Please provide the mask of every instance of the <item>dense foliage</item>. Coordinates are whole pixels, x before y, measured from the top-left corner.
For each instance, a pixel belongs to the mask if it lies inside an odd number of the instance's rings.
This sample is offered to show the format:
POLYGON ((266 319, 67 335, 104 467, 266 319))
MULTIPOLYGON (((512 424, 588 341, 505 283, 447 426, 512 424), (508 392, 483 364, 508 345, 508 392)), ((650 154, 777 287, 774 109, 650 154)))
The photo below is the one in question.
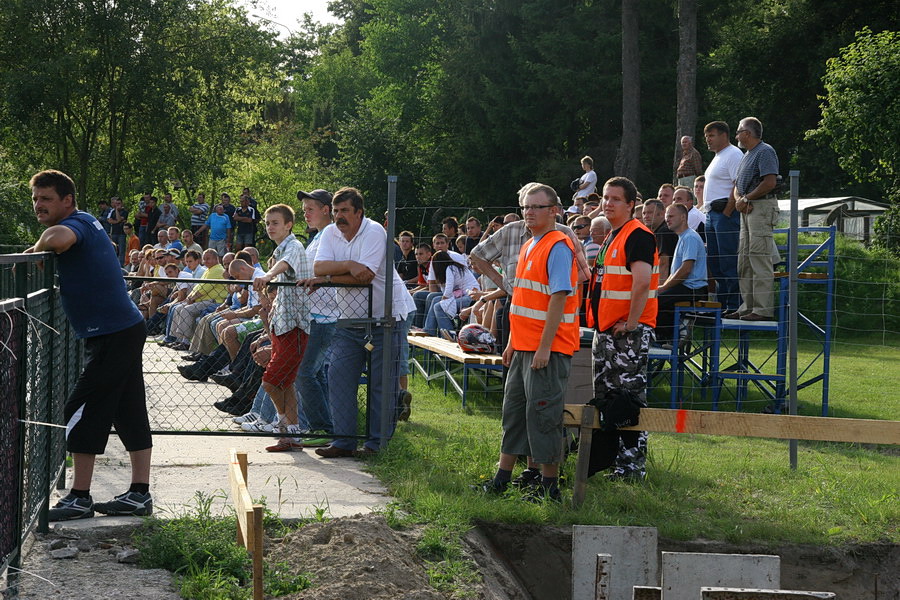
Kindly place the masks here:
MULTIPOLYGON (((117 193, 128 201, 144 191, 176 191, 182 205, 199 189, 213 194, 248 184, 263 206, 292 198, 296 188, 356 185, 368 194, 376 212, 385 199, 385 175, 398 174, 400 206, 508 206, 520 184, 537 179, 550 183, 566 195, 567 183, 580 173, 577 159, 590 153, 601 179, 610 176, 622 141, 622 2, 613 0, 335 0, 330 6, 344 24, 323 26, 307 19, 281 40, 271 23, 255 21, 231 0, 119 0, 67 3, 60 0, 10 0, 0 17, 0 185, 4 219, 0 219, 0 239, 29 237, 26 180, 37 168, 58 167, 74 175, 84 205, 117 193)), ((783 170, 801 169, 803 196, 854 193, 880 200, 896 166, 894 136, 896 132, 896 39, 900 26, 895 0, 873 0, 862 5, 836 0, 685 0, 639 3, 640 126, 637 184, 649 194, 671 177, 674 142, 681 132, 701 138, 704 123, 756 115, 765 125, 765 139, 778 150, 783 170), (679 56, 679 9, 697 5, 697 131, 676 132, 676 85, 679 56)))

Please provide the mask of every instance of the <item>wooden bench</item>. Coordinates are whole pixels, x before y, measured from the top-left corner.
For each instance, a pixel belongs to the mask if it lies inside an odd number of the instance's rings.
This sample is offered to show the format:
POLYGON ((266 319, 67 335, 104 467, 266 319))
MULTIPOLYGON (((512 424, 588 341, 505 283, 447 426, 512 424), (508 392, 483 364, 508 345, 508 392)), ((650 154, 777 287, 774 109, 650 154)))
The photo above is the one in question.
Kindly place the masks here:
POLYGON ((462 400, 462 406, 466 407, 469 388, 469 378, 470 372, 484 375, 483 383, 486 391, 502 390, 503 366, 501 356, 496 354, 465 353, 458 344, 441 338, 424 335, 417 332, 409 334, 408 341, 411 347, 410 358, 416 370, 429 382, 437 378, 443 377, 445 394, 450 386, 459 394, 462 400), (487 380, 493 376, 501 381, 500 386, 492 389, 487 380), (417 357, 412 348, 417 348, 423 351, 422 361, 417 357), (453 376, 461 372, 462 376, 462 385, 453 376), (438 366, 436 371, 432 370, 433 366, 438 366))
MULTIPOLYGON (((709 411, 642 408, 639 425, 622 429, 658 432, 738 436, 768 438, 900 445, 900 421, 770 414, 736 413, 709 411)), ((579 427, 579 447, 574 486, 573 505, 578 507, 584 500, 593 430, 600 428, 599 414, 593 406, 581 404, 565 404, 564 427, 579 427)))

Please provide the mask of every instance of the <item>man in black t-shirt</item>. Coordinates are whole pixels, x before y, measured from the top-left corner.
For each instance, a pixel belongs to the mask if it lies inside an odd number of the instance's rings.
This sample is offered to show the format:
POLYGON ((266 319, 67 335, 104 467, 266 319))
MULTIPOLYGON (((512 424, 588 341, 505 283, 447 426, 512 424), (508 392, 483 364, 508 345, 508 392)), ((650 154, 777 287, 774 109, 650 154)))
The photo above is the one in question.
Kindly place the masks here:
POLYGON ((256 223, 258 219, 256 209, 250 206, 249 196, 242 194, 240 198, 240 207, 235 211, 233 220, 236 224, 235 247, 235 252, 244 248, 255 244, 255 239, 256 223))
MULTIPOLYGON (((654 236, 645 225, 631 216, 638 196, 634 184, 625 177, 613 177, 603 187, 604 213, 612 228, 598 254, 591 288, 589 318, 595 328, 593 347, 593 389, 595 399, 612 400, 615 393, 628 392, 645 402, 649 345, 654 339, 657 311, 657 294, 658 277, 654 271, 658 263, 654 236)), ((610 479, 642 480, 645 476, 647 432, 617 431, 595 433, 588 472, 589 476, 600 470, 611 468, 610 479)))
POLYGON ((665 205, 657 199, 650 199, 644 202, 642 221, 653 233, 656 239, 657 248, 659 255, 659 271, 660 281, 665 281, 669 275, 671 260, 674 254, 678 239, 677 235, 666 226, 665 219, 665 205))
POLYGON ((414 244, 414 234, 409 231, 402 231, 398 237, 397 242, 400 252, 395 254, 395 267, 401 278, 408 287, 415 287, 418 277, 418 264, 416 258, 414 244))

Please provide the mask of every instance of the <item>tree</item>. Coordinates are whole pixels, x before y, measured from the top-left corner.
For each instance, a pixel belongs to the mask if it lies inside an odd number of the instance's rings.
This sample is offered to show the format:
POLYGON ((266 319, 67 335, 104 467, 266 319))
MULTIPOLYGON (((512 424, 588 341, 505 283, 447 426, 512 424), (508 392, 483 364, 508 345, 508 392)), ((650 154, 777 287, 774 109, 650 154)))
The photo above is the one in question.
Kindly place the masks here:
POLYGON ((640 58, 638 41, 639 37, 639 0, 622 0, 622 135, 615 165, 615 174, 632 179, 636 179, 640 154, 641 136, 641 115, 640 58))
POLYGON ((858 181, 875 182, 886 196, 900 190, 900 147, 896 139, 900 131, 900 38, 900 31, 885 31, 875 34, 869 28, 857 32, 856 41, 841 49, 838 56, 828 60, 823 80, 826 92, 822 106, 822 118, 818 129, 810 132, 811 136, 825 136, 838 156, 840 166, 858 181))
POLYGON ((679 44, 679 57, 677 69, 676 134, 673 175, 673 181, 676 181, 675 173, 681 154, 680 138, 686 135, 694 138, 697 118, 697 94, 696 89, 697 67, 697 0, 678 0, 679 44))

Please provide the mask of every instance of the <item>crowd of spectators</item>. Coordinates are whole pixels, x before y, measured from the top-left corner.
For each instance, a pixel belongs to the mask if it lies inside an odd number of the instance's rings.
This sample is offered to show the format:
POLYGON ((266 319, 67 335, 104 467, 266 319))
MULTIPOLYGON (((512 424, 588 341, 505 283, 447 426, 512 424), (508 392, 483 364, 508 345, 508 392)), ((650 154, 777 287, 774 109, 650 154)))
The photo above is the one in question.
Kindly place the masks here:
MULTIPOLYGON (((210 207, 203 192, 182 216, 168 193, 159 206, 154 195, 144 194, 132 215, 119 197, 100 203, 98 218, 119 253, 132 298, 158 343, 184 354, 180 374, 191 381, 213 380, 230 391, 214 404, 245 431, 279 433, 279 441, 266 449, 275 452, 316 446, 323 457, 336 458, 374 452, 390 431, 382 431, 378 417, 382 410, 391 412, 391 426, 409 416, 412 396, 407 387, 409 330, 453 340, 462 326, 476 322, 492 334, 497 354, 506 349, 510 333, 510 302, 522 249, 533 235, 517 210, 489 217, 484 223, 471 213, 442 218, 439 233, 402 231, 395 238, 393 269, 385 273, 386 228, 365 216, 365 202, 357 190, 298 192, 309 241, 304 248, 294 235, 296 216, 285 204, 268 208, 263 219, 275 251, 263 267, 256 245, 257 203, 245 187, 237 207, 226 192, 210 207), (350 437, 356 432, 357 413, 356 386, 367 359, 371 358, 372 415, 361 450, 350 437), (390 332, 392 379, 382 382, 380 323, 371 328, 335 327, 337 320, 372 317, 381 323, 387 314, 398 322, 390 332), (380 406, 381 389, 388 389, 396 405, 380 406), (384 307, 384 288, 393 285, 393 306, 384 307), (328 369, 333 356, 341 356, 341 372, 328 369), (371 316, 365 289, 332 285, 371 286, 371 316)), ((772 318, 771 266, 776 257, 771 239, 773 190, 778 161, 770 147, 761 142, 762 125, 750 116, 740 122, 738 141, 747 154, 730 144, 728 124, 718 121, 705 126, 706 143, 716 156, 705 169, 690 137, 683 140, 684 159, 679 163, 676 182, 660 184, 656 196, 643 199, 629 181, 612 198, 598 182, 591 157, 582 158, 583 175, 572 182, 572 206, 556 211, 554 230, 570 243, 581 299, 577 312, 581 327, 593 327, 589 307, 610 252, 637 253, 631 242, 611 242, 626 223, 650 249, 640 248, 641 256, 651 253, 653 287, 648 293, 653 315, 646 339, 667 345, 679 343, 673 310, 676 302, 719 299, 730 317, 754 321, 772 318)), ((632 265, 619 256, 615 268, 626 274, 632 265)), ((519 191, 519 206, 535 184, 528 184, 519 191)), ((635 331, 619 322, 625 333, 635 331)))

